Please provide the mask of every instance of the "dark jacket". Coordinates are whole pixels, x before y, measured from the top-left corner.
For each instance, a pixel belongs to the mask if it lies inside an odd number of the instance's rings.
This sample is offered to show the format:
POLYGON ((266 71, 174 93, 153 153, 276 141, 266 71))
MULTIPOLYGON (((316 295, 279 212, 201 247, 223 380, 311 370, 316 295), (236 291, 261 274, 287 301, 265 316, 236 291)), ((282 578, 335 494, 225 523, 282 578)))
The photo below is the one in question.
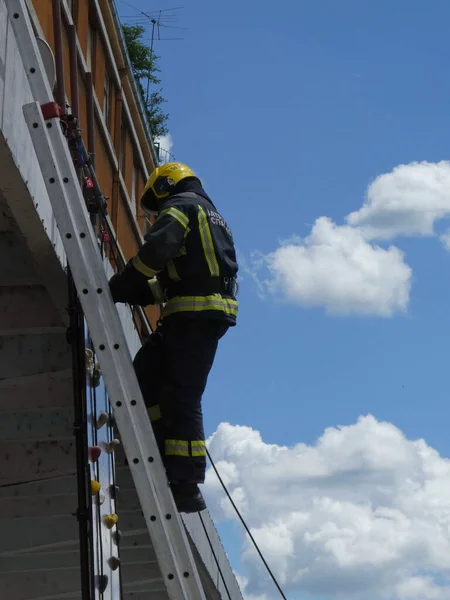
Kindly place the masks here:
POLYGON ((145 235, 145 242, 123 273, 112 278, 110 285, 115 301, 137 303, 142 305, 165 303, 162 318, 185 315, 190 317, 222 319, 232 325, 236 323, 238 304, 235 298, 238 267, 232 235, 228 226, 198 182, 190 181, 180 183, 175 189, 175 193, 166 200, 156 222, 145 235))

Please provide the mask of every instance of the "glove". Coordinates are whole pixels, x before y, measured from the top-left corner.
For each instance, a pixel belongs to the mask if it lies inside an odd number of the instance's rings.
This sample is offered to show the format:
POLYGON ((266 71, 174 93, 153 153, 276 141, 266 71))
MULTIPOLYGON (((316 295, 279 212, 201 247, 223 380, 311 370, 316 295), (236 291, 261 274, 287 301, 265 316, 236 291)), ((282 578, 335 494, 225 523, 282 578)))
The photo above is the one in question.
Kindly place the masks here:
POLYGON ((122 273, 117 273, 110 278, 109 285, 114 302, 125 303, 135 305, 145 306, 152 304, 153 298, 146 276, 142 274, 133 267, 130 260, 122 273))

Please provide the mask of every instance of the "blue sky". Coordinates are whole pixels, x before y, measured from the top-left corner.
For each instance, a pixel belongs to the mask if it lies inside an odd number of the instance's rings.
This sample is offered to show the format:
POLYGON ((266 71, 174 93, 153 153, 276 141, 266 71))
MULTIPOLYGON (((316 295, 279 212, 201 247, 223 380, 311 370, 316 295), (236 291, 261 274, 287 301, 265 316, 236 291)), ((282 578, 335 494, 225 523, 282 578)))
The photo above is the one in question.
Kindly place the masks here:
MULTIPOLYGON (((369 184, 382 174, 415 161, 447 161, 450 153, 450 87, 448 30, 450 4, 443 0, 428 2, 413 0, 283 2, 259 1, 212 3, 205 0, 191 0, 178 14, 178 26, 187 27, 183 41, 156 41, 155 50, 160 56, 161 75, 175 158, 192 166, 204 180, 205 187, 232 228, 240 255, 250 264, 253 251, 269 255, 278 249, 281 242, 294 236, 306 237, 318 217, 327 216, 340 227, 349 213, 361 209, 369 184)), ((206 431, 211 436, 222 421, 259 431, 264 443, 292 446, 301 442, 313 446, 327 427, 355 424, 360 415, 372 414, 377 420, 392 423, 411 441, 421 437, 444 458, 450 455, 448 432, 449 412, 448 347, 450 315, 448 267, 450 256, 439 236, 401 234, 373 242, 385 249, 393 244, 404 253, 403 260, 412 270, 406 307, 389 317, 351 312, 342 316, 327 315, 320 302, 307 308, 302 301, 287 301, 279 279, 280 291, 261 297, 249 273, 242 268, 239 325, 222 341, 204 400, 206 431)), ((220 527, 234 567, 241 573, 239 558, 241 542, 233 525, 225 522, 220 527)), ((143 10, 167 9, 178 4, 161 0, 156 4, 135 0, 129 3, 143 10)), ((443 210, 433 229, 439 234, 446 230, 449 211, 443 210)), ((117 1, 119 15, 137 14, 132 9, 117 1)), ((163 37, 180 35, 177 30, 163 30, 163 37)), ((290 598, 304 598, 299 588, 290 598)))

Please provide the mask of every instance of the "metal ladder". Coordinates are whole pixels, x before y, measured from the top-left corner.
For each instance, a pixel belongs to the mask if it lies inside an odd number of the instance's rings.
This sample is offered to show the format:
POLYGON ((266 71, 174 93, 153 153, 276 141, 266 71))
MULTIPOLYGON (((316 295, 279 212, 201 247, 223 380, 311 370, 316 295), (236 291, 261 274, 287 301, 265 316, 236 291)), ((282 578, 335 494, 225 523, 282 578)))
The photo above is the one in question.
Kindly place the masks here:
POLYGON ((40 105, 50 104, 54 101, 24 0, 5 0, 9 15, 32 92, 35 101, 22 107, 50 200, 55 220, 62 238, 68 261, 113 409, 116 422, 146 523, 165 582, 168 595, 171 600, 205 600, 205 595, 189 544, 184 525, 176 509, 147 412, 134 371, 130 354, 121 322, 109 290, 108 281, 92 226, 68 147, 57 118, 44 120, 40 105))

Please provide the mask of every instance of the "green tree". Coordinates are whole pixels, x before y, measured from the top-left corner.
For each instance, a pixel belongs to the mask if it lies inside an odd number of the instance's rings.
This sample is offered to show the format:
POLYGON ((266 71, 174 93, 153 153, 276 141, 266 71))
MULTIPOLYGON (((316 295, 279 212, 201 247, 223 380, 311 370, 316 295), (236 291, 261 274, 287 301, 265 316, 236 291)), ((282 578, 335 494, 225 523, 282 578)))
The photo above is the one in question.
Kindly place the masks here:
POLYGON ((168 134, 168 130, 167 123, 169 115, 164 113, 162 109, 162 104, 167 101, 161 95, 162 89, 152 90, 148 95, 142 83, 145 79, 145 85, 155 86, 159 86, 161 82, 157 75, 160 71, 158 64, 158 57, 153 54, 152 50, 149 46, 142 42, 142 37, 145 32, 145 28, 138 25, 122 25, 122 28, 128 53, 130 58, 132 69, 138 83, 150 124, 153 136, 158 137, 163 136, 168 134))

